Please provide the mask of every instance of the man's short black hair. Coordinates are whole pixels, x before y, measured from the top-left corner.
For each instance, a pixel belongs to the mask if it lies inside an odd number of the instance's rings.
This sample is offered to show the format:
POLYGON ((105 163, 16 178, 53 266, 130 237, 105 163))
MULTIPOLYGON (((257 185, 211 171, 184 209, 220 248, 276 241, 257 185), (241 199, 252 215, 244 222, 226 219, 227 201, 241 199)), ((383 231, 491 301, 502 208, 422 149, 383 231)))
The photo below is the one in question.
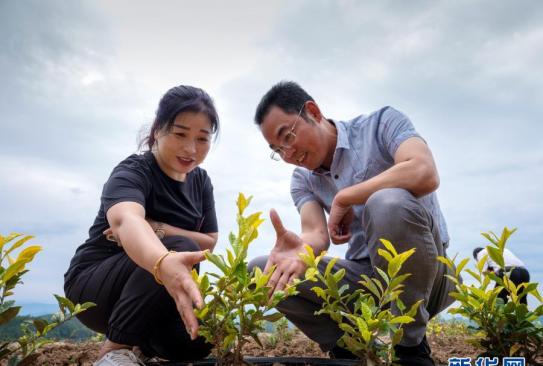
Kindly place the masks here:
MULTIPOLYGON (((273 106, 278 106, 284 113, 298 113, 302 108, 305 102, 314 100, 307 92, 296 83, 292 81, 281 81, 272 87, 262 98, 257 107, 255 114, 255 122, 259 127, 262 123, 264 118, 273 106)), ((301 115, 305 115, 304 111, 301 115)))
POLYGON ((477 256, 479 252, 483 250, 483 248, 481 247, 476 247, 473 251, 473 256, 476 260, 477 258, 477 256))

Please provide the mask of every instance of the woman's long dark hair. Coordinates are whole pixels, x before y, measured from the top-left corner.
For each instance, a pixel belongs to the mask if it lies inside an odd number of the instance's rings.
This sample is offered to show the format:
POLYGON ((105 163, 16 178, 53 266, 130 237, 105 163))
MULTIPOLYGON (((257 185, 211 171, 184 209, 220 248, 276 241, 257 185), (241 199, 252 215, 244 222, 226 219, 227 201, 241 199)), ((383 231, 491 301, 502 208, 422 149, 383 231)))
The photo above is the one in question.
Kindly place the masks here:
POLYGON ((146 147, 151 150, 155 142, 155 133, 165 127, 170 128, 176 118, 180 113, 187 112, 203 113, 207 115, 211 123, 212 133, 217 136, 219 129, 219 118, 212 99, 204 90, 196 87, 184 85, 180 85, 172 88, 164 94, 159 103, 155 118, 148 134, 144 137, 140 143, 140 149, 146 147))

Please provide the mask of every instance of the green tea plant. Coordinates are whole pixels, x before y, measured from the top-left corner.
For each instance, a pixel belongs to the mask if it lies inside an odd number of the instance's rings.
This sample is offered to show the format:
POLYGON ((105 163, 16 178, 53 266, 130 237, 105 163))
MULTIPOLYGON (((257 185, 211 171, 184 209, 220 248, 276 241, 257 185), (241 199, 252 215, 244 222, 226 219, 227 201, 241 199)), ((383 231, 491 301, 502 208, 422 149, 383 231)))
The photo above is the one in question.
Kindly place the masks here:
POLYGON ((430 334, 439 337, 443 335, 449 336, 461 337, 465 337, 475 332, 468 328, 469 324, 465 321, 458 319, 452 319, 448 320, 443 318, 438 315, 430 320, 427 325, 427 334, 430 334))
POLYGON ((305 279, 321 283, 312 288, 316 295, 324 300, 321 310, 316 314, 327 314, 337 323, 344 333, 338 342, 339 346, 347 349, 352 353, 360 358, 362 364, 366 366, 378 365, 383 366, 393 365, 395 359, 394 348, 400 341, 403 335, 403 325, 414 321, 414 317, 422 300, 415 302, 406 313, 406 307, 398 296, 403 292, 403 283, 411 274, 399 274, 404 262, 414 253, 415 248, 398 254, 393 246, 388 240, 380 239, 386 249, 379 249, 378 253, 388 262, 388 267, 386 272, 379 268, 374 268, 382 279, 372 278, 362 274, 360 283, 363 288, 350 292, 347 284, 339 285, 345 274, 345 270, 341 269, 332 274, 332 269, 339 258, 333 258, 328 264, 323 274, 319 271, 318 265, 325 253, 315 256, 311 247, 306 246, 307 252, 301 255, 304 262, 308 267, 305 274, 305 279), (394 303, 400 311, 399 315, 393 315, 389 307, 394 303))
POLYGON ((285 343, 291 341, 296 331, 289 329, 289 324, 287 318, 282 318, 274 324, 273 331, 267 335, 266 339, 266 346, 269 348, 274 348, 280 343, 285 343))
MULTIPOLYGON (((502 279, 493 272, 485 270, 488 256, 501 267, 505 268, 503 254, 506 243, 509 238, 517 229, 504 228, 499 237, 491 231, 482 234, 490 243, 486 248, 488 252, 476 265, 476 270, 464 269, 470 258, 463 259, 457 266, 453 276, 448 276, 455 284, 455 290, 449 294, 460 303, 457 307, 449 309, 449 313, 463 315, 472 322, 471 328, 475 331, 469 342, 484 349, 484 355, 489 357, 500 356, 510 356, 525 357, 527 364, 539 365, 535 360, 538 355, 543 355, 543 328, 537 319, 543 315, 543 300, 537 289, 537 283, 523 283, 517 286, 509 279, 509 273, 505 273, 502 279), (521 303, 519 299, 529 294, 533 295, 540 304, 533 310, 529 310, 527 306, 521 303), (463 284, 460 278, 462 271, 466 272, 475 280, 475 284, 463 284), (506 304, 498 295, 504 288, 509 292, 510 300, 506 304)), ((437 258, 452 269, 456 258, 452 260, 444 257, 437 258)))
POLYGON ((264 220, 260 217, 261 211, 245 216, 244 212, 253 197, 246 198, 241 192, 237 200, 238 211, 237 215, 238 231, 237 235, 231 232, 229 236, 230 248, 226 248, 226 257, 208 252, 205 257, 220 270, 221 274, 205 273, 200 276, 193 270, 193 277, 198 285, 205 303, 203 308, 195 311, 197 317, 201 322, 199 333, 210 343, 215 345, 214 352, 218 365, 241 365, 243 361, 242 349, 251 337, 261 348, 263 346, 257 334, 263 330, 264 321, 275 322, 284 316, 280 312, 269 313, 279 302, 295 292, 295 286, 289 286, 283 291, 276 291, 273 296, 269 296, 270 289, 266 285, 273 272, 263 273, 258 267, 249 273, 247 259, 247 253, 249 244, 258 237, 258 228, 264 220))
POLYGON ((290 329, 289 328, 289 324, 287 319, 286 318, 282 318, 276 322, 275 327, 275 333, 277 334, 279 341, 287 342, 291 341, 294 335, 294 330, 290 329))
MULTIPOLYGON (((0 235, 0 326, 4 325, 16 317, 20 310, 21 306, 16 306, 14 300, 5 300, 14 294, 14 290, 17 285, 22 283, 22 276, 29 271, 25 268, 34 258, 37 253, 41 250, 40 246, 35 245, 23 247, 33 236, 12 233, 7 236, 0 235), (15 258, 11 257, 17 248, 23 248, 15 258)), ((61 324, 94 305, 93 303, 74 304, 69 300, 55 294, 60 310, 50 321, 43 319, 35 319, 30 323, 22 323, 21 328, 22 334, 14 343, 6 342, 0 343, 0 360, 8 360, 7 364, 10 366, 29 362, 38 348, 52 341, 44 338, 47 333, 61 324)))

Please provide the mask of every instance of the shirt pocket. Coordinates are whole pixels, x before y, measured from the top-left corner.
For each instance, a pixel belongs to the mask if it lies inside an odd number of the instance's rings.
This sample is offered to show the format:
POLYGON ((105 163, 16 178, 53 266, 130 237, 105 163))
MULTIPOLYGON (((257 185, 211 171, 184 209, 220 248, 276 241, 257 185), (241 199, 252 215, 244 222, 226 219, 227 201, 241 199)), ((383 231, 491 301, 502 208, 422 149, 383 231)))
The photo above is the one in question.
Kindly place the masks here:
POLYGON ((356 184, 364 181, 376 175, 374 171, 375 163, 374 161, 369 161, 363 168, 353 175, 353 184, 356 184))
POLYGON ((382 166, 380 166, 378 162, 374 160, 370 160, 364 169, 355 174, 353 178, 355 183, 359 183, 367 180, 372 178, 381 173, 385 170, 382 166))

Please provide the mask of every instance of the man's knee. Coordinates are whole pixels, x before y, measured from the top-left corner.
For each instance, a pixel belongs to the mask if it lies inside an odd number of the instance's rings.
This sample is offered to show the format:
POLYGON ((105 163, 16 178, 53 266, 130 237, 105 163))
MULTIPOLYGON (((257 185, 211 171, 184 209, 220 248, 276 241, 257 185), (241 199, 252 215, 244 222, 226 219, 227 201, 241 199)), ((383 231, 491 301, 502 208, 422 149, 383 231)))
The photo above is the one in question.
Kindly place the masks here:
POLYGON ((522 283, 526 283, 530 281, 530 277, 529 273, 527 269, 523 267, 516 267, 514 268, 513 268, 510 274, 510 279, 514 284, 518 286, 522 283))
POLYGON ((167 249, 176 251, 181 252, 191 251, 192 252, 196 251, 200 251, 201 249, 197 242, 185 236, 176 235, 172 236, 165 237, 162 241, 164 245, 167 249))
POLYGON ((368 199, 365 206, 365 209, 375 213, 390 214, 398 211, 407 206, 408 202, 412 201, 415 199, 413 195, 405 189, 397 188, 386 188, 374 192, 368 199))
POLYGON ((424 207, 420 203, 409 191, 399 188, 386 188, 375 192, 368 198, 364 210, 364 222, 370 221, 379 226, 384 225, 387 227, 392 227, 400 224, 408 218, 410 222, 416 221, 427 222, 427 220, 424 207))
POLYGON ((265 267, 268 259, 268 256, 260 256, 253 259, 249 262, 248 267, 249 272, 250 272, 256 267, 261 268, 259 269, 264 270, 265 267))

